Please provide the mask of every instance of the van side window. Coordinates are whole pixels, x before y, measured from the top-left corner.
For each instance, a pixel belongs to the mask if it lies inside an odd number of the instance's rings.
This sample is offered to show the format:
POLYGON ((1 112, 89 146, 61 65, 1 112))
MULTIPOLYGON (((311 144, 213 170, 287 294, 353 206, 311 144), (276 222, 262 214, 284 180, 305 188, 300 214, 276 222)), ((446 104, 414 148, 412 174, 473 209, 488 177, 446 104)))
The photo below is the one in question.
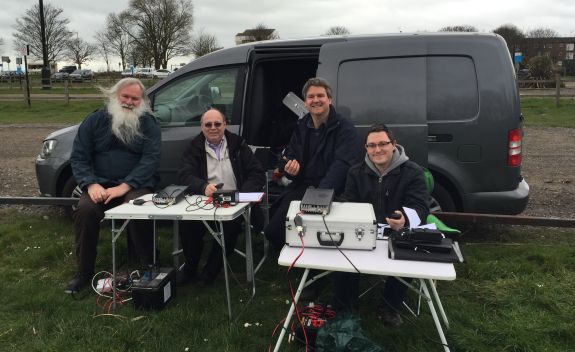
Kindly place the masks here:
POLYGON ((462 56, 433 56, 428 58, 427 64, 428 84, 427 88, 428 108, 428 121, 458 121, 471 119, 477 116, 479 112, 479 100, 477 78, 475 67, 471 58, 462 56))
POLYGON ((370 125, 377 121, 393 124, 418 124, 430 121, 443 121, 466 120, 476 117, 479 110, 479 99, 476 74, 474 63, 469 57, 456 56, 413 57, 389 58, 349 61, 341 64, 337 80, 346 84, 338 85, 337 104, 339 111, 352 118, 355 125, 370 125))
POLYGON ((232 110, 236 88, 238 68, 228 68, 226 69, 214 70, 203 72, 193 75, 184 76, 176 80, 172 83, 162 88, 155 95, 153 102, 153 110, 160 122, 162 126, 179 125, 200 125, 200 119, 202 114, 211 107, 217 108, 226 116, 228 123, 232 120, 232 110))
POLYGON ((416 124, 425 121, 426 107, 425 57, 412 57, 408 58, 390 58, 349 61, 341 64, 338 76, 338 82, 347 82, 342 85, 338 85, 337 102, 338 111, 352 119, 355 125, 371 125, 377 121, 390 124, 399 123, 409 123, 416 124))

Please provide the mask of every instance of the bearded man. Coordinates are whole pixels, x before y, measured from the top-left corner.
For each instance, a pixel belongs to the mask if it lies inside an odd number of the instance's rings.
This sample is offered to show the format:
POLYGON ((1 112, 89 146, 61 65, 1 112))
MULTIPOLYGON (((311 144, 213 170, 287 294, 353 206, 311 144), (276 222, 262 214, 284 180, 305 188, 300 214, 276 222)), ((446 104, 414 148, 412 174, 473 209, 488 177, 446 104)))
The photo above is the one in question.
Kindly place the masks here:
MULTIPOLYGON (((104 216, 105 211, 130 200, 152 192, 158 184, 159 179, 158 168, 160 160, 161 140, 161 131, 156 118, 152 115, 143 84, 136 78, 126 78, 121 80, 108 90, 102 90, 107 98, 107 106, 92 113, 80 124, 73 146, 71 157, 72 170, 77 183, 83 192, 73 216, 76 245, 77 273, 65 289, 65 293, 76 293, 91 282, 94 271, 99 233, 99 225, 104 216)), ((129 242, 139 257, 142 265, 153 264, 153 228, 148 220, 130 221, 128 229, 129 242)))

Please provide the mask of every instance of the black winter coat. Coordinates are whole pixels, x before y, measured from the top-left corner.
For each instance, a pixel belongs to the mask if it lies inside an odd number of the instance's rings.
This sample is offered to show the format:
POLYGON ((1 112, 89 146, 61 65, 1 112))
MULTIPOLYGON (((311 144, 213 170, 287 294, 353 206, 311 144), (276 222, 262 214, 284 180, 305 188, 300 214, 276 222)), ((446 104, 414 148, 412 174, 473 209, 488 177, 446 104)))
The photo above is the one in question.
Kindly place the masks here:
MULTIPOLYGON (((429 210, 428 204, 429 194, 425 181, 423 171, 420 166, 409 160, 380 177, 367 165, 365 161, 352 167, 347 176, 345 191, 338 199, 351 202, 372 203, 378 223, 386 223, 385 217, 397 210, 403 211, 401 207, 407 207, 416 210, 422 222, 425 223, 429 210)), ((407 218, 405 226, 409 226, 407 218)))
MULTIPOLYGON (((255 157, 247 143, 241 137, 226 130, 225 135, 228 150, 232 167, 236 180, 238 191, 243 192, 261 192, 266 181, 265 172, 261 164, 255 157)), ((191 141, 182 156, 182 166, 179 172, 179 180, 182 185, 189 185, 192 193, 203 195, 205 189, 208 184, 207 179, 207 160, 205 146, 205 136, 201 133, 191 141)))
MULTIPOLYGON (((312 156, 307 162, 313 163, 313 168, 317 170, 316 174, 324 174, 318 184, 310 185, 319 188, 333 188, 337 194, 342 192, 344 187, 346 174, 351 166, 359 162, 363 156, 363 149, 361 141, 354 126, 351 121, 338 114, 332 106, 330 106, 330 114, 325 126, 327 130, 324 138, 319 143, 316 149, 312 152, 312 156)), ((299 120, 297 126, 292 135, 289 146, 286 151, 286 156, 291 159, 296 159, 300 164, 300 170, 305 170, 304 146, 306 142, 307 136, 312 130, 308 125, 311 121, 311 116, 308 114, 299 120)), ((293 182, 291 187, 297 187, 302 185, 303 181, 303 176, 301 171, 300 174, 292 178, 293 182)))

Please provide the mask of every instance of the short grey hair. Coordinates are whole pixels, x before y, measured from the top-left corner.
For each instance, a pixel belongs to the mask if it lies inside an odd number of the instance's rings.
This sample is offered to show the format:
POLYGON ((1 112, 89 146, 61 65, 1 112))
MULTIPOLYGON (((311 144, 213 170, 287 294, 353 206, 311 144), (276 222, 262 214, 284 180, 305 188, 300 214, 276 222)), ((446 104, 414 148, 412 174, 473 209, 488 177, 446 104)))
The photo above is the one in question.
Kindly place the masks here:
POLYGON ((305 100, 307 93, 307 92, 311 86, 314 86, 321 87, 325 88, 328 99, 332 99, 332 91, 331 87, 329 83, 326 79, 318 77, 313 77, 315 78, 310 78, 304 85, 302 91, 302 96, 304 100, 305 100))
POLYGON ((142 82, 138 78, 128 77, 120 80, 110 88, 104 88, 100 87, 100 89, 106 98, 110 100, 118 97, 118 94, 121 89, 127 86, 133 85, 137 85, 140 87, 141 91, 142 104, 145 104, 149 111, 150 107, 150 101, 148 96, 146 93, 146 89, 142 82))

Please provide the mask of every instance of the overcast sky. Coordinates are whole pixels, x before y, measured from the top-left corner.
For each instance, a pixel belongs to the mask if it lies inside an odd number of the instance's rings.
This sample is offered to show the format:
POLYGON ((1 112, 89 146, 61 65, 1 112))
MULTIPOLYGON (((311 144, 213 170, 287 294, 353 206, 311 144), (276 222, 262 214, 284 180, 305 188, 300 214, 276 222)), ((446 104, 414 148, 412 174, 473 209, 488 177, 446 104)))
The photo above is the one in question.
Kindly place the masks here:
MULTIPOLYGON (((275 28, 282 39, 299 38, 320 35, 333 26, 345 26, 354 34, 393 33, 399 32, 436 31, 442 27, 453 25, 473 25, 481 31, 489 32, 503 24, 512 23, 524 31, 540 27, 552 28, 562 36, 575 36, 575 0, 416 0, 291 0, 287 1, 267 0, 193 0, 194 31, 200 30, 216 36, 221 47, 233 47, 235 34, 262 23, 271 28, 275 28)), ((119 12, 127 8, 129 0, 44 0, 44 4, 51 4, 64 10, 63 14, 70 20, 69 30, 77 32, 82 39, 92 42, 94 33, 103 28, 107 14, 119 12)), ((0 47, 0 55, 16 57, 12 35, 16 18, 22 16, 26 10, 37 4, 39 0, 0 0, 0 36, 6 44, 0 47)), ((97 70, 105 69, 100 62, 89 62, 85 67, 97 70)), ((177 58, 169 64, 177 64, 189 58, 177 58)), ((61 61, 60 66, 67 63, 61 61)))

